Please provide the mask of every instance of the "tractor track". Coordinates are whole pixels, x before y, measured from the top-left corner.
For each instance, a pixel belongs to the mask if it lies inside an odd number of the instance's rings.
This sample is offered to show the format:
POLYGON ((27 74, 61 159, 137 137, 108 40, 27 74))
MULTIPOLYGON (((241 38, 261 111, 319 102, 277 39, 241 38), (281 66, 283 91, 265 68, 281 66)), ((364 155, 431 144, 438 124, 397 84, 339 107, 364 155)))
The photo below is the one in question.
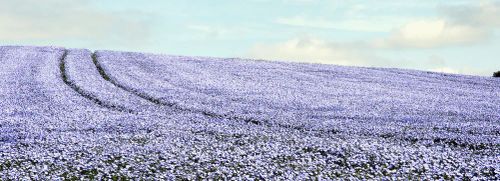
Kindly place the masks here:
POLYGON ((163 100, 154 97, 141 92, 132 88, 127 87, 122 85, 110 77, 99 62, 97 54, 94 52, 92 55, 92 59, 102 78, 116 86, 139 97, 159 106, 166 106, 179 111, 194 113, 200 113, 207 117, 221 119, 226 119, 240 121, 247 123, 257 125, 276 126, 285 127, 289 126, 277 125, 268 123, 265 121, 261 121, 254 118, 244 118, 233 115, 221 114, 209 111, 184 108, 175 103, 167 102, 163 100))
POLYGON ((73 82, 69 79, 66 70, 66 58, 68 54, 68 50, 65 49, 63 54, 60 59, 59 67, 61 75, 63 82, 76 92, 81 96, 91 101, 100 106, 108 109, 122 112, 135 113, 134 111, 121 106, 119 106, 107 103, 101 100, 95 96, 85 91, 81 88, 79 87, 73 82))
POLYGON ((296 126, 278 123, 272 123, 268 120, 264 120, 252 117, 244 117, 235 115, 227 114, 222 114, 210 111, 197 109, 191 109, 183 107, 175 103, 169 102, 164 101, 166 100, 159 99, 135 89, 125 86, 121 84, 110 76, 103 67, 99 61, 96 52, 93 52, 91 56, 93 62, 102 78, 115 86, 133 94, 158 106, 165 106, 170 108, 176 111, 194 113, 198 113, 210 118, 232 120, 260 126, 273 127, 278 127, 286 129, 291 129, 300 131, 317 132, 332 132, 332 130, 311 130, 303 126, 296 126))

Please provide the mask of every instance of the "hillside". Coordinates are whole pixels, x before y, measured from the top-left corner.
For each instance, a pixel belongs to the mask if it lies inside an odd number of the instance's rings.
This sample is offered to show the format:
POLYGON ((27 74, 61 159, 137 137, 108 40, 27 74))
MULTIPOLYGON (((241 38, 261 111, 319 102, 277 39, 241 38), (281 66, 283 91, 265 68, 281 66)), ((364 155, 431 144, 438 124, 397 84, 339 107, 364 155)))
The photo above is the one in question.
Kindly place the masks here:
POLYGON ((51 179, 85 177, 91 179, 117 178, 169 179, 232 178, 240 180, 256 179, 261 180, 321 178, 326 179, 350 178, 355 179, 392 178, 413 179, 426 178, 463 179, 472 177, 489 180, 500 179, 500 79, 493 78, 386 68, 348 67, 343 66, 216 58, 176 56, 110 51, 95 51, 49 47, 30 47, 2 46, 0 52, 0 180, 27 178, 51 179))

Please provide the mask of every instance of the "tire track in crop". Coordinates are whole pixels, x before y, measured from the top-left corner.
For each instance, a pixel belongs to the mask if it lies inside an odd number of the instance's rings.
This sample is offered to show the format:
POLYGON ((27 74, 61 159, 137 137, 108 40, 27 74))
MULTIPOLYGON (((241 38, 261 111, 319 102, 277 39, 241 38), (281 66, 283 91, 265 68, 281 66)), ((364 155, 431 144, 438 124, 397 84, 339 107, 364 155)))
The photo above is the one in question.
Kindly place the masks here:
POLYGON ((86 92, 76 85, 75 83, 68 79, 68 76, 66 70, 66 58, 68 54, 68 50, 65 49, 63 54, 60 59, 60 63, 59 66, 61 75, 63 82, 76 92, 81 96, 97 104, 102 107, 113 110, 123 112, 134 113, 134 111, 121 106, 120 106, 109 104, 100 100, 100 99, 93 95, 86 92))
POLYGON ((132 88, 129 88, 120 84, 114 80, 110 78, 110 77, 103 68, 99 61, 95 52, 92 54, 92 58, 95 65, 103 79, 122 89, 135 95, 159 106, 166 106, 171 108, 175 110, 194 113, 200 113, 208 117, 213 118, 236 120, 240 120, 249 123, 261 126, 262 122, 250 118, 246 119, 234 116, 218 114, 217 113, 201 110, 186 109, 174 103, 166 102, 162 100, 141 92, 132 88))
POLYGON ((176 111, 201 114, 209 118, 220 119, 224 119, 239 122, 255 125, 257 126, 272 127, 295 130, 305 132, 312 132, 317 133, 322 132, 330 134, 338 134, 342 133, 342 131, 332 128, 317 130, 313 128, 310 128, 305 125, 298 125, 275 122, 272 121, 273 118, 267 119, 258 118, 251 116, 240 115, 230 114, 223 114, 211 111, 201 109, 191 108, 187 108, 167 100, 157 98, 147 93, 141 91, 121 84, 106 71, 105 67, 100 63, 99 58, 95 51, 92 56, 94 63, 102 77, 104 79, 108 81, 117 87, 129 92, 150 102, 156 105, 161 106, 165 106, 170 108, 176 111))
MULTIPOLYGON (((243 122, 260 126, 272 127, 276 127, 308 132, 312 134, 319 133, 325 133, 331 135, 336 134, 349 133, 342 130, 338 130, 334 128, 331 128, 323 130, 315 130, 302 125, 294 125, 278 123, 274 122, 274 123, 265 120, 249 117, 241 117, 230 114, 222 114, 205 110, 197 109, 191 109, 183 107, 175 103, 167 102, 168 100, 159 99, 133 88, 130 88, 121 84, 115 79, 111 78, 99 62, 97 54, 95 52, 91 55, 93 63, 94 63, 101 77, 107 81, 120 88, 152 103, 159 106, 166 106, 174 110, 178 111, 201 114, 210 118, 231 120, 243 122)), ((452 146, 459 148, 464 148, 472 150, 481 150, 493 147, 496 145, 470 144, 453 140, 447 140, 438 138, 430 139, 423 139, 421 140, 410 137, 388 135, 386 134, 379 135, 375 134, 367 134, 363 136, 377 137, 389 140, 399 140, 414 144, 415 143, 425 141, 431 141, 435 144, 452 146)), ((338 116, 334 117, 338 119, 360 119, 357 118, 338 116)), ((398 72, 390 72, 394 74, 398 72)), ((94 98, 88 98, 92 100, 94 98)))
POLYGON ((207 117, 219 119, 225 119, 245 122, 250 124, 266 126, 276 126, 284 128, 289 128, 301 130, 305 130, 296 126, 290 125, 285 125, 277 123, 270 123, 267 121, 259 120, 255 118, 249 117, 243 117, 227 114, 219 114, 214 112, 203 110, 190 109, 182 107, 175 103, 169 102, 164 101, 166 100, 159 99, 145 93, 139 91, 135 89, 124 86, 111 78, 106 72, 102 66, 99 62, 96 52, 92 52, 92 58, 95 65, 103 79, 124 90, 131 93, 152 103, 159 106, 166 106, 178 111, 188 112, 193 113, 200 113, 207 117))
POLYGON ((93 62, 102 78, 111 83, 117 87, 122 89, 135 95, 139 97, 157 105, 160 105, 172 107, 176 104, 170 103, 166 103, 160 100, 148 95, 142 93, 136 90, 129 88, 126 87, 118 83, 109 77, 109 76, 104 70, 98 60, 95 52, 93 52, 91 56, 93 61, 93 62))
MULTIPOLYGON (((106 67, 103 67, 96 52, 92 54, 93 61, 98 70, 99 74, 101 74, 102 78, 108 81, 117 87, 122 89, 146 100, 156 105, 161 106, 167 106, 175 111, 179 111, 193 113, 198 113, 210 118, 231 120, 234 121, 242 122, 259 126, 276 127, 301 131, 318 133, 319 132, 324 132, 334 134, 339 134, 344 132, 335 128, 319 129, 311 128, 306 125, 302 124, 298 125, 292 124, 282 123, 278 121, 271 121, 275 118, 259 118, 254 116, 250 116, 231 114, 223 114, 207 110, 192 108, 187 108, 177 104, 164 99, 160 99, 140 90, 120 84, 117 79, 110 74, 106 71, 106 67)), ((343 116, 336 116, 335 119, 355 119, 349 117, 343 116)))

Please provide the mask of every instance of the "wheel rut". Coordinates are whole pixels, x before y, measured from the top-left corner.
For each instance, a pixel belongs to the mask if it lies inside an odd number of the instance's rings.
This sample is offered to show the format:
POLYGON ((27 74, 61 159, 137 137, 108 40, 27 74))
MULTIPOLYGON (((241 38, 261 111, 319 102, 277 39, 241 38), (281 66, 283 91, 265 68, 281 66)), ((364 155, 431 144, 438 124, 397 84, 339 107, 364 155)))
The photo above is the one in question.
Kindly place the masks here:
POLYGON ((194 113, 201 114, 209 118, 222 119, 232 120, 260 126, 272 127, 276 127, 288 129, 292 129, 302 131, 314 131, 302 126, 297 126, 278 123, 272 123, 268 121, 252 117, 244 117, 236 115, 226 114, 222 114, 215 112, 205 110, 195 109, 191 109, 183 107, 175 103, 169 102, 152 96, 140 91, 133 88, 128 87, 121 84, 115 79, 110 75, 109 75, 99 61, 99 57, 96 52, 93 52, 91 56, 94 63, 99 73, 103 79, 109 82, 117 87, 122 89, 133 94, 158 106, 165 106, 170 108, 176 111, 194 113))
POLYGON ((97 97, 89 93, 88 93, 78 86, 68 78, 68 75, 66 71, 66 58, 68 54, 68 50, 64 50, 64 52, 59 61, 59 67, 61 75, 61 77, 64 83, 76 92, 81 96, 89 100, 102 107, 112 110, 123 112, 134 113, 134 111, 121 106, 119 106, 107 103, 101 100, 97 97))
POLYGON ((273 125, 265 121, 261 121, 254 118, 245 118, 239 117, 234 115, 220 114, 214 112, 203 110, 190 109, 182 107, 175 103, 169 102, 164 101, 166 100, 159 99, 129 87, 124 86, 111 78, 106 72, 105 70, 99 62, 96 52, 92 52, 92 58, 95 65, 103 79, 122 89, 148 101, 156 105, 161 106, 166 106, 178 111, 194 113, 200 113, 205 116, 212 118, 234 120, 256 125, 265 125, 269 126, 273 125))
POLYGON ((128 88, 118 83, 109 77, 109 76, 105 71, 102 66, 99 62, 97 56, 95 52, 93 52, 91 56, 93 61, 93 62, 102 78, 107 81, 119 88, 120 88, 137 96, 150 102, 155 104, 156 105, 160 105, 173 107, 174 105, 175 104, 167 103, 165 102, 150 96, 142 93, 136 90, 128 88))

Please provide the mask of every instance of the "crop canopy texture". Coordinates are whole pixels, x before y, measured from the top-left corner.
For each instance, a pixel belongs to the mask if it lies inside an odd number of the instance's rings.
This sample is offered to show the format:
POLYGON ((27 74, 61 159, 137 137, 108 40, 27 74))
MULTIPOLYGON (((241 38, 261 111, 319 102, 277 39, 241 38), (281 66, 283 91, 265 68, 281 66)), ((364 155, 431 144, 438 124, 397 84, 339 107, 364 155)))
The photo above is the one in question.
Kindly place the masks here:
POLYGON ((257 179, 276 180, 282 179, 301 180, 310 178, 327 179, 477 179, 491 180, 500 179, 500 80, 495 78, 384 68, 370 68, 233 59, 178 56, 109 51, 92 52, 87 50, 50 47, 32 47, 0 46, 0 165, 0 180, 37 179, 45 180, 62 179, 216 179, 231 178, 239 180, 257 179))

